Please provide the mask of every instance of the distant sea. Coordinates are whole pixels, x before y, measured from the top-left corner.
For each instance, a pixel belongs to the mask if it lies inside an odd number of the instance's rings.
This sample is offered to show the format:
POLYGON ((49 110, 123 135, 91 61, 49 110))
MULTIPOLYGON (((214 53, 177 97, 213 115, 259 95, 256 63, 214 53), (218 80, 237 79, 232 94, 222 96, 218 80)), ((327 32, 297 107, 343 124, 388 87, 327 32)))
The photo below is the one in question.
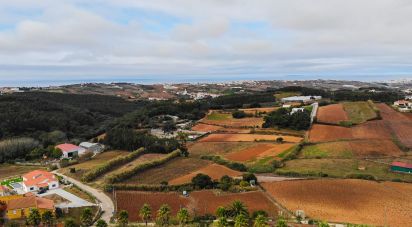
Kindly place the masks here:
POLYGON ((57 79, 49 79, 45 78, 39 79, 31 78, 21 79, 7 78, 5 79, 0 77, 0 87, 39 87, 56 86, 86 83, 119 83, 123 82, 125 83, 148 84, 173 83, 210 83, 236 81, 249 81, 253 80, 257 81, 262 80, 309 80, 318 79, 345 80, 368 81, 386 81, 398 79, 412 79, 410 76, 390 76, 386 75, 380 76, 344 76, 340 75, 332 76, 316 76, 312 75, 308 76, 300 75, 273 76, 265 75, 255 76, 257 75, 226 75, 222 76, 218 75, 204 76, 165 76, 129 77, 119 77, 101 78, 97 77, 89 78, 57 79))

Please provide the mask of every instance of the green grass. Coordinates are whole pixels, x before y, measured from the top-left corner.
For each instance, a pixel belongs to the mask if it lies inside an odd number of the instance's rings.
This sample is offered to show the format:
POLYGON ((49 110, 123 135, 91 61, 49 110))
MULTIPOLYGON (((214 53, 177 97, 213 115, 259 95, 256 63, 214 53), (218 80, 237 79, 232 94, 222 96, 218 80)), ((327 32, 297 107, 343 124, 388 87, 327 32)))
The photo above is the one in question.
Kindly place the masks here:
POLYGON ((340 141, 342 142, 336 142, 324 143, 307 146, 304 147, 301 153, 300 158, 304 158, 308 159, 313 158, 351 158, 353 157, 353 153, 350 149, 350 148, 349 144, 344 141, 340 141))
POLYGON ((11 187, 10 184, 18 182, 22 182, 23 180, 23 178, 19 177, 16 178, 8 179, 1 182, 1 185, 5 185, 6 186, 11 187))
POLYGON ((370 105, 368 102, 346 102, 342 104, 345 111, 346 111, 351 122, 355 124, 359 124, 375 118, 378 116, 376 112, 370 105))
POLYGON ((361 160, 351 159, 294 159, 296 160, 287 161, 284 167, 283 167, 275 172, 279 174, 284 174, 292 172, 297 173, 302 175, 306 175, 319 176, 319 173, 327 174, 329 177, 344 178, 351 174, 368 174, 373 176, 379 180, 392 180, 399 179, 403 181, 412 182, 412 174, 408 174, 394 173, 389 170, 389 166, 384 164, 361 160), (365 170, 359 170, 358 167, 365 167, 365 170))
POLYGON ((325 152, 327 151, 321 149, 317 146, 308 146, 303 149, 302 154, 304 158, 324 158, 328 157, 328 152, 325 152))
POLYGON ((232 115, 228 113, 224 113, 212 112, 211 114, 207 115, 207 119, 210 120, 227 120, 232 119, 232 115))
POLYGON ((276 99, 279 100, 283 98, 285 98, 293 96, 298 96, 302 94, 299 92, 283 92, 275 94, 276 99))
POLYGON ((292 146, 294 147, 291 147, 288 149, 278 154, 277 157, 282 158, 286 157, 290 152, 295 151, 293 150, 297 147, 296 146, 292 146))

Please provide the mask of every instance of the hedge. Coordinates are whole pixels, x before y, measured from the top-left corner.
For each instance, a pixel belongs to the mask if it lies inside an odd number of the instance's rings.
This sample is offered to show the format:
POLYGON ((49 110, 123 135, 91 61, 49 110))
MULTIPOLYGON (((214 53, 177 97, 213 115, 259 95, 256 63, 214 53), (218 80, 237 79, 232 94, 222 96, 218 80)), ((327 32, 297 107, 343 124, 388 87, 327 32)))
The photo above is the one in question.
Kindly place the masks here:
POLYGON ((219 156, 215 156, 211 155, 209 156, 205 155, 207 156, 201 156, 201 159, 210 160, 218 164, 223 165, 231 169, 238 171, 244 172, 248 171, 247 167, 243 164, 242 163, 234 162, 227 160, 224 159, 219 156))
POLYGON ((107 183, 111 183, 111 184, 115 183, 120 182, 131 177, 136 174, 144 170, 163 164, 172 159, 181 155, 179 154, 181 153, 179 149, 176 150, 168 154, 164 157, 152 161, 148 161, 134 167, 127 171, 121 172, 123 173, 115 174, 110 176, 106 179, 107 183))
POLYGON ((89 182, 110 171, 120 166, 132 161, 142 155, 146 153, 146 150, 143 148, 141 148, 137 150, 132 152, 126 156, 123 156, 112 159, 96 168, 89 171, 83 175, 82 180, 82 181, 87 182, 89 182))
POLYGON ((192 191, 194 186, 190 183, 186 183, 188 184, 174 185, 157 185, 137 184, 106 184, 104 188, 106 190, 105 191, 109 192, 113 190, 113 189, 120 190, 142 191, 158 191, 162 192, 169 191, 192 191))

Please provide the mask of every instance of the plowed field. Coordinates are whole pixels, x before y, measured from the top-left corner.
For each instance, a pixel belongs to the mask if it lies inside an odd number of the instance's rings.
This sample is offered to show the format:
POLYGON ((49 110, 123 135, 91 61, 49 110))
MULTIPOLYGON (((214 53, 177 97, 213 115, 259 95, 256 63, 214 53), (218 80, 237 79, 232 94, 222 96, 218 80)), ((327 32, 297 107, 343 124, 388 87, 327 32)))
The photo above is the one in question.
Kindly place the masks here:
POLYGON ((196 175, 200 173, 205 174, 209 176, 214 180, 219 180, 222 176, 227 175, 231 177, 236 177, 242 175, 242 173, 228 168, 224 166, 216 164, 211 164, 203 168, 188 174, 180 177, 178 177, 169 181, 169 184, 174 185, 184 184, 187 183, 191 182, 192 178, 196 176, 196 175))
POLYGON ((303 139, 299 137, 289 136, 268 135, 256 134, 210 134, 210 135, 201 139, 200 138, 200 142, 249 142, 257 140, 258 141, 275 141, 277 137, 281 137, 283 138, 285 142, 290 142, 294 143, 298 142, 302 140, 303 139))
POLYGON ((263 187, 279 202, 292 211, 298 210, 304 210, 307 216, 317 219, 338 222, 375 225, 384 226, 386 218, 388 226, 410 226, 410 221, 412 217, 412 185, 410 184, 389 182, 379 183, 373 181, 355 180, 302 180, 300 181, 289 181, 266 183, 262 183, 263 187))
POLYGON ((275 156, 295 145, 294 143, 285 143, 281 144, 269 143, 259 143, 254 146, 237 152, 233 152, 225 156, 227 159, 239 162, 244 162, 252 160, 263 157, 274 156, 275 156))
POLYGON ((220 126, 235 127, 253 127, 257 126, 261 127, 264 121, 263 119, 264 118, 255 117, 236 119, 232 118, 223 120, 217 120, 203 119, 202 122, 209 124, 220 126))
POLYGON ((343 108, 343 104, 333 104, 331 105, 323 106, 319 108, 317 116, 317 121, 322 123, 337 124, 342 121, 348 121, 349 119, 348 115, 347 114, 343 108))
POLYGON ((177 193, 158 193, 134 191, 117 191, 117 202, 118 210, 127 210, 129 214, 129 221, 140 221, 139 210, 143 205, 144 203, 148 203, 151 207, 153 216, 155 216, 156 212, 162 204, 168 204, 172 209, 172 215, 176 215, 177 211, 182 207, 186 207, 192 215, 214 214, 218 206, 227 206, 236 200, 240 200, 246 205, 250 212, 258 210, 265 210, 274 218, 278 212, 277 208, 271 202, 263 193, 258 191, 254 192, 238 193, 223 193, 217 194, 213 191, 198 191, 190 193, 189 197, 184 197, 177 193))
POLYGON ((220 126, 205 124, 199 123, 192 127, 192 129, 193 131, 208 132, 216 131, 221 129, 224 127, 220 126))

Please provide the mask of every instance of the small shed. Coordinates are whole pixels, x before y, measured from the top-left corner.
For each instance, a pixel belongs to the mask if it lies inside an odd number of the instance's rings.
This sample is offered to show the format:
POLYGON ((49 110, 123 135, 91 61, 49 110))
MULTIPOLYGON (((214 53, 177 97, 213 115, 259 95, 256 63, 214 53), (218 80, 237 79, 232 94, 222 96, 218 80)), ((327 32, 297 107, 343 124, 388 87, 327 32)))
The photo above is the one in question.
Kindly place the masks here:
POLYGON ((397 172, 408 173, 412 174, 412 164, 401 162, 393 162, 391 165, 391 171, 397 172))

